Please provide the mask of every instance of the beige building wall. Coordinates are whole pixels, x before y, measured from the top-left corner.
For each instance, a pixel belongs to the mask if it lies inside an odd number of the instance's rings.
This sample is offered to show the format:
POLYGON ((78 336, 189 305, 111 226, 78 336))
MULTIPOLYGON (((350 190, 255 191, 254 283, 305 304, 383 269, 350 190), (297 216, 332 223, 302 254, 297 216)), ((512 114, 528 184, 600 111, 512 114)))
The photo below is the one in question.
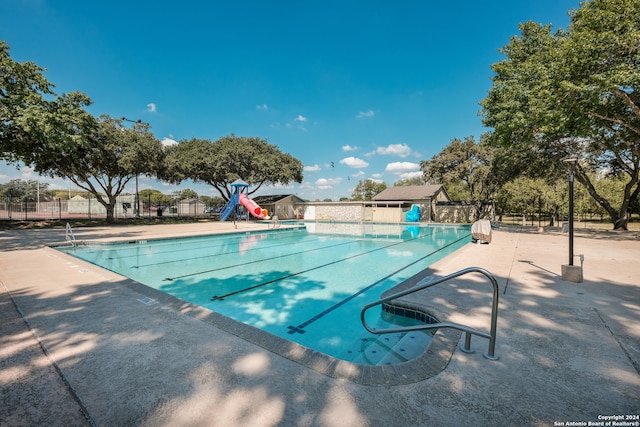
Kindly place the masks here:
POLYGON ((405 221, 406 210, 399 207, 372 207, 372 222, 392 222, 396 223, 405 221))
POLYGON ((354 221, 362 221, 364 216, 363 207, 362 203, 346 203, 334 202, 332 203, 310 203, 305 206, 304 219, 313 220, 354 221))

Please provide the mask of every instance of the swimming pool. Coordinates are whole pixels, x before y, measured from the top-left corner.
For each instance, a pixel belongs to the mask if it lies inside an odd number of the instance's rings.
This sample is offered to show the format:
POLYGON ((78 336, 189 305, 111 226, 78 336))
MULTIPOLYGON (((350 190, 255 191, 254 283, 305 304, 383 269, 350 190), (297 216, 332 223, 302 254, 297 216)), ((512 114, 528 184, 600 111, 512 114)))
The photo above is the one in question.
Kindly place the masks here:
MULTIPOLYGON (((76 257, 120 274, 148 286, 288 340, 340 359, 367 365, 400 363, 419 355, 429 342, 430 334, 422 332, 375 336, 364 330, 359 317, 362 306, 379 298, 382 293, 400 283, 469 242, 471 235, 469 226, 381 224, 365 223, 322 223, 308 222, 297 228, 284 228, 253 232, 158 240, 139 240, 114 244, 89 244, 82 246, 56 248, 76 257)), ((381 327, 391 324, 414 324, 418 321, 371 310, 366 321, 381 327)))

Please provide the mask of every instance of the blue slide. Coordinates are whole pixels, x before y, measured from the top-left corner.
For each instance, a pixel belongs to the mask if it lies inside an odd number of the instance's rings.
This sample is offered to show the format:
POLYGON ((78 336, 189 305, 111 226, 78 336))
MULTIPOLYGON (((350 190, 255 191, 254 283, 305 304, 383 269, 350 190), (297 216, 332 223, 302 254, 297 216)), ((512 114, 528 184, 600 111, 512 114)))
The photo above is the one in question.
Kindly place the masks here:
POLYGON ((223 209, 220 215, 220 221, 225 221, 230 215, 233 211, 235 207, 238 203, 238 194, 232 194, 230 199, 223 209))
POLYGON ((405 216, 405 222, 420 222, 420 207, 417 205, 413 205, 410 211, 407 212, 405 216))

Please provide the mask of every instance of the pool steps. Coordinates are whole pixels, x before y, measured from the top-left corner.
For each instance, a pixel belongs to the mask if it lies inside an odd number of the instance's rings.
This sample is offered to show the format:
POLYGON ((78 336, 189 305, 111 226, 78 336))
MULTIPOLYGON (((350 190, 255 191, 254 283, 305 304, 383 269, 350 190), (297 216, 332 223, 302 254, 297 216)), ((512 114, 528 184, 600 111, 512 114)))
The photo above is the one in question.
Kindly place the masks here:
POLYGON ((497 360, 500 358, 495 355, 495 349, 497 329, 497 323, 499 296, 499 287, 497 281, 491 272, 479 267, 470 267, 440 278, 427 277, 420 281, 415 286, 400 292, 385 297, 379 300, 366 305, 361 309, 361 321, 366 330, 374 334, 383 334, 442 328, 450 328, 458 330, 465 333, 465 344, 460 346, 461 351, 468 353, 474 353, 470 346, 472 334, 489 339, 488 351, 484 353, 484 357, 490 360, 497 360), (490 326, 490 332, 485 332, 468 326, 450 322, 442 322, 413 326, 408 326, 396 328, 381 329, 377 329, 369 325, 365 319, 365 314, 368 309, 378 305, 383 305, 399 298, 430 287, 447 282, 458 277, 470 273, 480 273, 486 277, 491 283, 493 287, 493 295, 490 326))

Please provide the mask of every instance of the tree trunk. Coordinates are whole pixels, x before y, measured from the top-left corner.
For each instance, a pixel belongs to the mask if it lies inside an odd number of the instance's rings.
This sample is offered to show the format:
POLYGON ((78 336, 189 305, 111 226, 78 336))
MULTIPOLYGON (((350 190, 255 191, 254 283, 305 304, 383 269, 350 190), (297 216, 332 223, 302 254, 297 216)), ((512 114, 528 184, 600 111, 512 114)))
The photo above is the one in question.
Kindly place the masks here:
POLYGON ((628 229, 628 217, 625 212, 625 215, 621 215, 616 219, 613 222, 614 226, 614 230, 620 230, 627 231, 628 229))
POLYGON ((475 201, 473 202, 474 210, 474 222, 480 220, 482 212, 482 202, 480 201, 475 201))
POLYGON ((628 210, 631 201, 638 197, 640 189, 638 186, 638 173, 634 174, 629 182, 625 186, 623 201, 622 205, 619 211, 612 207, 609 201, 603 197, 598 193, 587 175, 577 166, 575 170, 577 180, 586 187, 589 193, 592 197, 609 215, 613 224, 613 230, 628 230, 628 225, 629 215, 628 210), (635 185, 635 189, 632 194, 632 190, 635 185))
POLYGON ((106 223, 111 224, 115 223, 115 217, 114 213, 115 209, 113 204, 107 204, 106 206, 105 204, 106 212, 106 223))
POLYGON ((105 207, 106 211, 106 220, 107 224, 113 224, 116 222, 115 215, 115 208, 117 201, 117 196, 113 195, 108 195, 108 203, 104 202, 103 205, 105 207))

